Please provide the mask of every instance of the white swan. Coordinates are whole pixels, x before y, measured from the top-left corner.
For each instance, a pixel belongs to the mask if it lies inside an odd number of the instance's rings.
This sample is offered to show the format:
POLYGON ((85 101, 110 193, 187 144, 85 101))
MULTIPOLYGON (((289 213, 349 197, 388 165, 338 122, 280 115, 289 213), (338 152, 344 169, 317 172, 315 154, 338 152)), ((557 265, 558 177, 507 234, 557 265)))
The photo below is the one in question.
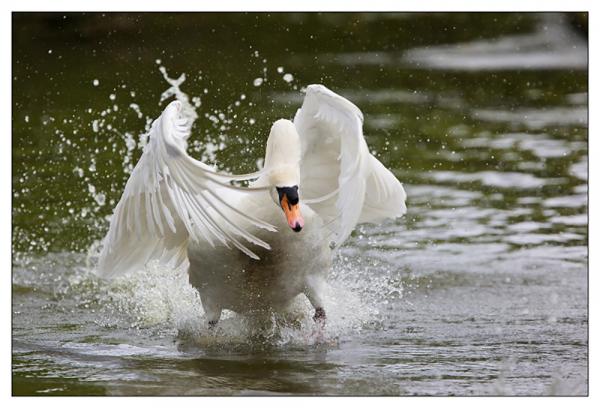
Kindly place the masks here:
POLYGON ((122 197, 115 209, 99 260, 98 271, 101 276, 108 277, 142 269, 148 261, 155 260, 176 267, 189 260, 189 282, 198 290, 210 325, 217 324, 223 309, 246 313, 284 308, 299 294, 305 293, 315 310, 315 320, 325 320, 322 298, 322 287, 330 266, 332 244, 340 246, 358 223, 379 221, 402 216, 406 211, 404 190, 400 182, 369 151, 362 132, 363 115, 355 105, 321 85, 309 85, 305 98, 293 121, 282 119, 273 124, 267 143, 264 168, 256 173, 241 175, 222 174, 186 154, 190 125, 182 113, 182 104, 177 101, 171 102, 152 126, 144 152, 129 178, 122 197), (255 180, 246 187, 235 186, 231 182, 255 180))

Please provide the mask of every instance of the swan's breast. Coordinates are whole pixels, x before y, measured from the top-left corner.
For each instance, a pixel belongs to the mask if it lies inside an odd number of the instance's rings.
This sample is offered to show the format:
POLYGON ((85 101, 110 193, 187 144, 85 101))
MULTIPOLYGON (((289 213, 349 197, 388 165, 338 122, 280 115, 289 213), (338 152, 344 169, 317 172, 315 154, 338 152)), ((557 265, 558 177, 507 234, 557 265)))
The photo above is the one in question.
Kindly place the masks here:
POLYGON ((219 301, 223 308, 241 312, 251 309, 284 307, 296 296, 304 291, 306 278, 313 275, 326 275, 330 269, 331 254, 321 220, 308 206, 302 207, 305 224, 303 231, 295 232, 290 229, 281 210, 273 204, 271 209, 263 207, 256 216, 277 226, 277 233, 256 229, 252 233, 270 244, 271 250, 260 248, 253 248, 261 259, 257 261, 250 258, 238 251, 221 246, 213 247, 207 244, 193 244, 188 247, 190 283, 199 290, 202 296, 208 296, 219 301), (266 212, 270 212, 269 218, 265 218, 266 212))

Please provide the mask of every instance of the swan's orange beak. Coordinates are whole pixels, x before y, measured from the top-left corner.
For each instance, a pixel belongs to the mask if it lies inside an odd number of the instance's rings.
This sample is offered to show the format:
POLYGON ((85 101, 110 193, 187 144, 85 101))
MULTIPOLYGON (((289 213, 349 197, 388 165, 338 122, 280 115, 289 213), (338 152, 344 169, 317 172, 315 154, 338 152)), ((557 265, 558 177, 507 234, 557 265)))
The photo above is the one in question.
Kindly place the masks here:
POLYGON ((283 194, 281 201, 281 206, 286 216, 288 224, 295 232, 299 232, 304 226, 304 221, 301 215, 299 201, 295 204, 291 205, 286 194, 283 194))

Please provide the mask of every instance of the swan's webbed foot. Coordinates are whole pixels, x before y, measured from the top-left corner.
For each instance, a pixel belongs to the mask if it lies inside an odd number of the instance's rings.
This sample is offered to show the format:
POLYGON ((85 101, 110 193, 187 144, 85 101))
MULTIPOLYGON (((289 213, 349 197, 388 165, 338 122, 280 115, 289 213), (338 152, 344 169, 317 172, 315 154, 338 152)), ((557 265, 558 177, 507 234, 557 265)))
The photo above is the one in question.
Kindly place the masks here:
POLYGON ((315 315, 314 313, 313 319, 320 327, 324 327, 326 318, 326 314, 323 307, 323 303, 321 294, 323 289, 324 283, 323 277, 315 276, 308 276, 306 280, 305 287, 305 293, 308 299, 315 310, 315 315))
POLYGON ((315 313, 313 319, 316 324, 315 328, 313 332, 315 344, 325 344, 325 332, 326 314, 324 308, 319 306, 315 308, 315 313))
POLYGON ((318 307, 315 309, 315 313, 313 317, 313 320, 318 323, 322 323, 324 324, 326 319, 326 315, 325 311, 322 307, 318 307))
POLYGON ((222 309, 218 303, 214 302, 212 298, 205 296, 201 293, 201 297, 202 305, 205 311, 207 322, 208 320, 208 328, 213 329, 218 323, 221 316, 222 309))
POLYGON ((313 319, 321 331, 325 328, 325 319, 328 317, 325 315, 325 311, 326 310, 321 307, 317 307, 316 309, 315 307, 315 314, 313 317, 313 319))

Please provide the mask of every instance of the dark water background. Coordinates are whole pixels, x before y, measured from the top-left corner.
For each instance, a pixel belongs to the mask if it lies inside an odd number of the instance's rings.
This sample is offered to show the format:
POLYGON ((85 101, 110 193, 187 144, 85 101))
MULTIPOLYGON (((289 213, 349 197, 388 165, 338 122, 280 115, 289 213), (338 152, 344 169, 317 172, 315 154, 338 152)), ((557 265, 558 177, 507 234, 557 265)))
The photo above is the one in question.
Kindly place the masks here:
POLYGON ((587 283, 588 241, 587 19, 585 15, 487 13, 367 14, 13 14, 13 393, 20 395, 77 394, 235 394, 536 395, 583 395, 587 393, 588 341, 587 283), (367 143, 404 184, 408 197, 408 214, 398 221, 360 227, 338 254, 330 280, 328 345, 315 345, 306 300, 298 298, 296 319, 277 317, 258 326, 233 313, 226 315, 218 334, 207 334, 199 298, 186 281, 185 271, 151 270, 108 283, 93 276, 93 256, 131 168, 141 153, 145 129, 179 88, 197 112, 191 154, 231 171, 252 171, 264 153, 264 144, 273 120, 292 117, 302 100, 302 87, 319 82, 352 100, 364 112, 367 143), (186 79, 173 89, 164 76, 186 79))

